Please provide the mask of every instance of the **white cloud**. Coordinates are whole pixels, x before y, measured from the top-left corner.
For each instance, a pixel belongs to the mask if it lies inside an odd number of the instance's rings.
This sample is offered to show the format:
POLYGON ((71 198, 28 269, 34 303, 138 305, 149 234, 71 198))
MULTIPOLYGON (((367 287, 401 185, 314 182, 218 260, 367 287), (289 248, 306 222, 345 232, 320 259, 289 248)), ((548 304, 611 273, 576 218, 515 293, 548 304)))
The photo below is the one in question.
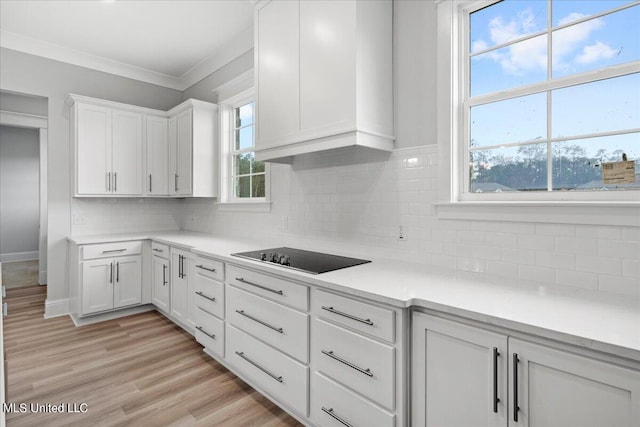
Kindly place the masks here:
POLYGON ((606 44, 599 41, 598 40, 595 44, 584 46, 581 53, 576 56, 576 61, 581 64, 587 64, 595 62, 604 59, 609 59, 613 57, 617 54, 617 51, 606 44))

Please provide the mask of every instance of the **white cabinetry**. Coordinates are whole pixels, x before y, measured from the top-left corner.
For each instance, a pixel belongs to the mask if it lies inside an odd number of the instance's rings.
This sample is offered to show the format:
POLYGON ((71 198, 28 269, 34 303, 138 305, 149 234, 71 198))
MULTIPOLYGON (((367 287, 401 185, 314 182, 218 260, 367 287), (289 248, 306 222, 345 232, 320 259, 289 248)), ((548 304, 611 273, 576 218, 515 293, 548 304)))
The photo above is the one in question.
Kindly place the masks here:
POLYGON ((640 427, 640 365, 636 369, 620 366, 545 345, 528 342, 507 335, 420 313, 413 313, 412 366, 412 426, 472 425, 477 426, 532 426, 536 425, 589 426, 615 425, 640 427))
POLYGON ((108 244, 86 245, 81 248, 82 258, 79 264, 80 270, 77 295, 79 300, 78 314, 81 316, 140 304, 142 300, 142 267, 141 242, 123 242, 119 244, 108 244))
POLYGON ((164 245, 153 242, 152 245, 152 302, 158 309, 166 314, 170 312, 171 283, 170 278, 171 270, 169 260, 169 247, 164 245))
POLYGON ((171 292, 170 313, 171 317, 192 332, 195 328, 195 291, 194 293, 195 278, 193 273, 195 256, 189 252, 181 249, 171 248, 171 292))
POLYGON ((146 194, 150 196, 168 196, 168 179, 169 175, 168 168, 169 163, 168 158, 169 151, 168 144, 168 118, 162 117, 147 115, 146 120, 146 180, 145 184, 146 188, 146 194))
POLYGON ((288 156, 348 146, 362 146, 390 151, 393 147, 392 43, 392 2, 387 0, 306 1, 273 0, 257 4, 255 20, 256 47, 255 52, 257 99, 256 158, 260 160, 289 161, 288 156))
POLYGON ((73 116, 74 152, 76 160, 75 165, 75 196, 103 195, 128 196, 142 195, 142 114, 78 102, 74 104, 73 116))
POLYGON ((215 104, 194 100, 188 100, 169 111, 168 135, 169 149, 169 195, 180 197, 214 197, 218 195, 216 144, 217 108, 215 104))
POLYGON ((224 281, 224 263, 202 257, 198 257, 195 262, 195 325, 196 330, 195 334, 196 340, 200 343, 209 351, 220 357, 224 357, 224 306, 225 302, 224 281))

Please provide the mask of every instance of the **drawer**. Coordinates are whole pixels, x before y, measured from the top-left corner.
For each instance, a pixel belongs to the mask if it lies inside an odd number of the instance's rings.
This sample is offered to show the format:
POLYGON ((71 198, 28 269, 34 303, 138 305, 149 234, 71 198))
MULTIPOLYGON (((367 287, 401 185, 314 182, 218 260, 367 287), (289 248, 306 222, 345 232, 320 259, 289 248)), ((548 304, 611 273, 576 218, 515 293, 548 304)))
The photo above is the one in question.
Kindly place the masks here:
POLYGON ((395 311, 386 309, 349 298, 321 291, 316 291, 313 296, 312 307, 313 313, 319 316, 349 327, 356 330, 390 342, 395 342, 395 311))
POLYGON ((224 285, 221 283, 196 273, 195 280, 195 305, 212 314, 224 320, 224 285))
POLYGON ((267 345, 227 324, 227 335, 226 339, 227 357, 224 359, 237 368, 238 372, 254 384, 258 388, 266 392, 285 405, 293 409, 298 413, 306 417, 308 413, 308 392, 309 372, 308 368, 267 345))
POLYGON ((313 376, 311 387, 312 392, 311 399, 311 417, 316 425, 330 427, 342 427, 346 425, 356 427, 367 427, 371 426, 382 427, 393 427, 395 423, 395 416, 377 407, 366 400, 320 374, 316 372, 313 376))
POLYGON ((195 265, 197 274, 222 282, 224 281, 224 265, 222 262, 201 257, 197 257, 195 265))
POLYGON ((309 306, 308 299, 308 287, 268 275, 227 264, 226 278, 226 282, 235 286, 264 297, 292 307, 297 308, 303 311, 308 311, 309 306))
POLYGON ((169 259, 170 252, 169 250, 169 246, 164 244, 159 243, 152 241, 151 246, 152 254, 166 259, 169 259))
POLYGON ((92 259, 131 255, 141 254, 142 250, 142 242, 138 241, 123 241, 125 242, 106 243, 86 245, 82 245, 83 253, 83 259, 92 259))
POLYGON ((226 287, 227 322, 282 351, 304 363, 308 363, 308 342, 309 316, 289 308, 231 286, 226 287))
POLYGON ((224 357, 224 322, 199 308, 196 308, 196 332, 195 337, 197 342, 221 357, 224 357))
POLYGON ((395 350, 392 346, 386 345, 374 340, 315 318, 313 322, 312 339, 313 356, 316 361, 316 369, 332 379, 361 394, 389 410, 393 411, 395 407, 395 350))

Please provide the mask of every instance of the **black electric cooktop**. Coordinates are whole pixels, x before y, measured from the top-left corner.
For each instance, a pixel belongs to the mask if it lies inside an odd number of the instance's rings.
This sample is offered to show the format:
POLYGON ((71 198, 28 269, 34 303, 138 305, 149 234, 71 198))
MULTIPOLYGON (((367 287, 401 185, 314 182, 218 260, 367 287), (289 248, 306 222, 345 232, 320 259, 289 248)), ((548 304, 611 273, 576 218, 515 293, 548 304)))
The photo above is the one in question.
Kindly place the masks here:
POLYGON ((313 274, 318 274, 372 262, 369 260, 359 259, 322 253, 283 247, 230 254, 234 256, 276 264, 285 267, 313 274))

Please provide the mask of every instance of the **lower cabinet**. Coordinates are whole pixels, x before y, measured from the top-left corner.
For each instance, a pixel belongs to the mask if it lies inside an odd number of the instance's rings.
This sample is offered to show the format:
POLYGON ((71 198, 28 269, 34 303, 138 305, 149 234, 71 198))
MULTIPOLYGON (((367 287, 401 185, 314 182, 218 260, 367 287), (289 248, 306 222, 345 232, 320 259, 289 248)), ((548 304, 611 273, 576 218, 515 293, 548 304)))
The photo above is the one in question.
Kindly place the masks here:
POLYGON ((171 271, 168 259, 153 255, 152 263, 152 302, 157 308, 165 313, 170 313, 170 287, 170 273, 171 271))
POLYGON ((625 367, 494 332, 422 313, 414 313, 412 337, 412 426, 594 426, 640 426, 640 365, 637 370, 625 367))
POLYGON ((194 288, 195 284, 194 269, 194 264, 195 256, 189 252, 181 249, 171 248, 171 293, 170 316, 188 328, 193 331, 195 327, 195 295, 194 288))
POLYGON ((84 315, 140 304, 142 297, 142 257, 138 255, 91 260, 82 262, 81 289, 81 306, 80 315, 84 315))

